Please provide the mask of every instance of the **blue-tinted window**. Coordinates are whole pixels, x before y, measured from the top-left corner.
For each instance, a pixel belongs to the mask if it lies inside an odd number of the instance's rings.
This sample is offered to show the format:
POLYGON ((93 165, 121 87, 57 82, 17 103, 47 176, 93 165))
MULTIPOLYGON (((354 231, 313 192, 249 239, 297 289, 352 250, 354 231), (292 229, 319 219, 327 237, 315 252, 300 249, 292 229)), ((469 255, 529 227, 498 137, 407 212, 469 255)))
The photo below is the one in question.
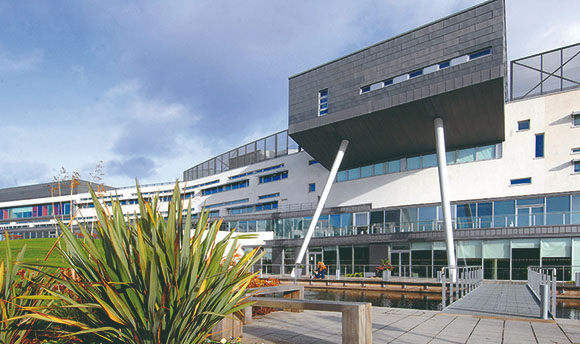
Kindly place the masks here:
POLYGON ((477 227, 482 228, 487 228, 491 227, 492 215, 492 204, 491 202, 487 202, 485 203, 478 203, 477 206, 477 212, 478 220, 479 222, 477 227))
POLYGON ((518 206, 533 205, 544 205, 544 198, 533 198, 529 199, 521 199, 517 200, 517 204, 518 206))
POLYGON ((446 61, 439 64, 439 69, 444 69, 450 66, 450 61, 446 61))
POLYGON ((498 201, 494 202, 494 227, 507 227, 515 225, 515 200, 509 200, 507 201, 498 201))
POLYGON ((366 93, 370 91, 371 90, 371 86, 369 86, 371 85, 367 86, 361 88, 361 93, 366 93))
POLYGON ((412 170, 420 168, 420 157, 416 156, 418 157, 415 157, 407 158, 407 170, 412 170))
POLYGON ((348 180, 360 179, 360 170, 359 168, 356 168, 348 170, 348 180))
POLYGON ((573 170, 575 173, 579 173, 580 171, 580 161, 574 161, 573 164, 573 170))
POLYGON ((337 174, 337 182, 342 182, 347 180, 347 171, 339 171, 337 174))
POLYGON ((316 191, 316 187, 315 183, 310 183, 308 187, 309 192, 313 192, 316 191))
POLYGON ((423 159, 422 166, 423 168, 434 167, 432 166, 437 166, 437 159, 436 154, 432 154, 428 155, 422 156, 422 161, 423 159))
POLYGON ((488 48, 471 54, 470 53, 469 58, 470 60, 485 56, 489 55, 492 53, 492 49, 490 48, 488 48))
POLYGON ((419 215, 419 230, 422 231, 429 230, 433 230, 434 228, 433 227, 436 222, 437 218, 437 207, 433 206, 434 207, 428 207, 420 208, 418 209, 419 215))
POLYGON ((456 208, 457 210, 457 228, 473 228, 476 215, 476 204, 458 204, 456 208))
POLYGON ((369 166, 365 166, 361 167, 361 178, 369 177, 373 175, 373 165, 367 165, 369 166))
POLYGON ((393 160, 395 161, 390 161, 386 164, 388 164, 388 173, 400 172, 401 168, 401 161, 399 160, 393 160))
POLYGON ((488 146, 477 147, 477 160, 487 160, 495 158, 495 145, 490 145, 488 146))
POLYGON ((447 165, 452 165, 456 163, 456 151, 449 151, 445 153, 447 154, 446 155, 447 165))
POLYGON ((518 131, 529 130, 530 128, 530 120, 528 119, 526 120, 518 121, 518 131))
POLYGON ((510 182, 511 185, 531 184, 531 177, 526 177, 528 178, 511 179, 510 182))
POLYGON ((385 173, 385 163, 374 164, 374 175, 381 175, 385 173))
POLYGON ((555 197, 546 197, 546 225, 569 224, 570 208, 570 196, 559 196, 555 197))
POLYGON ((328 89, 324 89, 324 90, 319 91, 319 117, 328 113, 328 89))
POLYGON ((468 149, 463 149, 458 151, 457 163, 462 163, 471 162, 475 160, 475 155, 476 149, 474 148, 466 148, 468 149))
POLYGON ((260 184, 267 183, 280 180, 282 179, 286 179, 288 176, 288 171, 283 171, 281 172, 275 173, 273 174, 262 176, 259 177, 259 182, 260 184))
POLYGON ((410 73, 409 74, 409 78, 413 78, 419 76, 423 74, 423 70, 421 69, 422 70, 417 70, 410 73))
POLYGON ((573 116, 573 125, 576 126, 580 126, 580 113, 574 113, 573 116))
POLYGON ((320 162, 316 160, 309 160, 309 165, 319 164, 318 163, 320 162))
POLYGON ((393 84, 393 79, 390 79, 383 81, 383 86, 388 86, 393 84))
POLYGON ((274 194, 270 194, 258 196, 259 201, 260 200, 262 199, 273 198, 277 197, 281 194, 279 193, 272 193, 274 194))
POLYGON ((535 153, 535 157, 544 157, 544 135, 543 133, 541 134, 536 134, 535 153))

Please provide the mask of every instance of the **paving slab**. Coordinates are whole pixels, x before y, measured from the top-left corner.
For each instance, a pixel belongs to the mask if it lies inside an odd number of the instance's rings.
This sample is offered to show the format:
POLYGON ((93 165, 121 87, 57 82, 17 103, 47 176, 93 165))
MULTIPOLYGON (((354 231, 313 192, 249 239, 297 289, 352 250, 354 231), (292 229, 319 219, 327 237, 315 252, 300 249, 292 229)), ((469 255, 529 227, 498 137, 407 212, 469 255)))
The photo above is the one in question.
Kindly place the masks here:
MULTIPOLYGON (((528 318, 492 318, 488 316, 453 314, 440 312, 379 307, 372 307, 373 325, 373 343, 407 343, 452 344, 505 343, 509 344, 530 343, 560 343, 565 344, 580 343, 580 321, 567 319, 550 320, 546 321, 528 318)), ((244 326, 242 343, 249 344, 293 343, 297 344, 316 343, 320 344, 341 343, 342 335, 342 319, 340 313, 316 311, 305 311, 301 313, 283 312, 276 312, 257 318, 250 324, 244 326)))

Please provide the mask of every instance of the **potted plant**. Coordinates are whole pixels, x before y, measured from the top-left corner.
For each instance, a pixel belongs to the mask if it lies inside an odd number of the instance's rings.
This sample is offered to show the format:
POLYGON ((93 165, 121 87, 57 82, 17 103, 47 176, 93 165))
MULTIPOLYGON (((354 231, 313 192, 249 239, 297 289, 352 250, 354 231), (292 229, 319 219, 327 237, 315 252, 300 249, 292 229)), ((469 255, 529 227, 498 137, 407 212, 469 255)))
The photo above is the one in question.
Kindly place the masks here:
POLYGON ((391 273, 392 269, 393 271, 393 267, 391 264, 389 259, 382 259, 381 261, 381 265, 376 267, 376 275, 381 276, 383 281, 390 281, 391 273))

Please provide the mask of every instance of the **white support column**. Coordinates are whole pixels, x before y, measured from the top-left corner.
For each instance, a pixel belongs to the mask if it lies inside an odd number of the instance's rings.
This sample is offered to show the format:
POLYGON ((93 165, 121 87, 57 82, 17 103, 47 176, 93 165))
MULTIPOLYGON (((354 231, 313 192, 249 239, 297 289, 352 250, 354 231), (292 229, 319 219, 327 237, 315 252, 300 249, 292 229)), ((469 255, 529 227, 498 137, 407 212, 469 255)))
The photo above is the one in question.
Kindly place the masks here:
POLYGON ((450 276, 452 281, 455 282, 457 276, 455 268, 457 265, 454 248, 454 244, 450 202, 448 190, 448 178, 446 156, 444 132, 443 119, 437 117, 434 121, 436 144, 438 167, 440 191, 445 228, 448 264, 450 269, 450 276))
MULTIPOLYGON (((315 228, 328 196, 333 183, 335 179, 349 142, 348 140, 342 140, 340 145, 334 162, 332 166, 326 183, 314 214, 311 222, 296 260, 295 264, 301 264, 307 249, 310 240, 313 234, 315 228)), ((294 276, 294 268, 291 275, 294 276)))

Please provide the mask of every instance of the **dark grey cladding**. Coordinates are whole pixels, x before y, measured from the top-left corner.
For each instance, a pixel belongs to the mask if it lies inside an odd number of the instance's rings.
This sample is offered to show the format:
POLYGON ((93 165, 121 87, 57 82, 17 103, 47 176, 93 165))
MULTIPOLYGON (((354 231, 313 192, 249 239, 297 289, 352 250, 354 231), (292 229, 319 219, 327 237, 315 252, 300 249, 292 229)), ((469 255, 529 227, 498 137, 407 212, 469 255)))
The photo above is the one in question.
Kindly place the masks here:
POLYGON ((444 117, 447 148, 454 148, 504 141, 504 104, 506 86, 505 17, 503 0, 492 0, 315 68, 289 78, 289 135, 327 168, 331 165, 342 138, 351 142, 341 166, 347 168, 397 157, 435 151, 433 118, 444 117), (491 48, 491 54, 361 94, 363 87, 483 50, 491 48), (318 92, 328 88, 328 114, 318 117, 318 92))

